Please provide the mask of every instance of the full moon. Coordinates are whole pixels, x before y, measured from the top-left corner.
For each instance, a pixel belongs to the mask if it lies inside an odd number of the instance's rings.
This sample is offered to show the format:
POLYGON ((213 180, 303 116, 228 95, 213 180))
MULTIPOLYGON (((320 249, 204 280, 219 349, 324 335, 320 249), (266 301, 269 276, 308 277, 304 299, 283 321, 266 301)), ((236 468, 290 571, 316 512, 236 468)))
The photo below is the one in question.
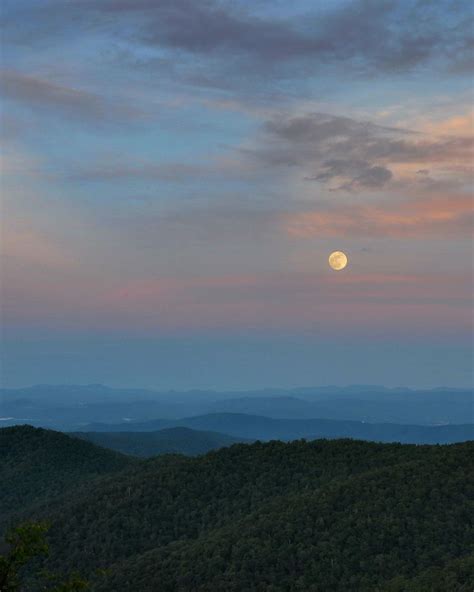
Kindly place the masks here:
POLYGON ((331 253, 328 260, 330 267, 334 270, 338 271, 344 269, 347 265, 348 259, 345 253, 341 251, 336 251, 331 253))

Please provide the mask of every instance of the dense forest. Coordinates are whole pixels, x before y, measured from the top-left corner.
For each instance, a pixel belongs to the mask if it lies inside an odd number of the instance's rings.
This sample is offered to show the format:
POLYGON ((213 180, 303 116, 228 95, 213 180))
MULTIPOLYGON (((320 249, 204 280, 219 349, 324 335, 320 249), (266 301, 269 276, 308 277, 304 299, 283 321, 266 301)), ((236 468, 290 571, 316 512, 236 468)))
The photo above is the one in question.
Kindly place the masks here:
MULTIPOLYGON (((145 460, 134 459, 59 433, 25 426, 0 430, 0 478, 5 485, 0 499, 3 528, 29 519, 48 521, 50 554, 41 565, 57 573, 80 572, 97 592, 205 592, 312 592, 367 591, 394 592, 471 591, 474 578, 474 443, 428 446, 371 443, 349 439, 237 444, 195 458, 171 454, 145 460)), ((29 567, 24 575, 28 592, 36 592, 35 569, 29 567)))
POLYGON ((133 463, 133 459, 80 440, 69 438, 58 432, 25 426, 0 429, 0 513, 0 523, 12 511, 25 507, 43 499, 49 499, 65 491, 91 481, 95 477, 116 472, 133 463))

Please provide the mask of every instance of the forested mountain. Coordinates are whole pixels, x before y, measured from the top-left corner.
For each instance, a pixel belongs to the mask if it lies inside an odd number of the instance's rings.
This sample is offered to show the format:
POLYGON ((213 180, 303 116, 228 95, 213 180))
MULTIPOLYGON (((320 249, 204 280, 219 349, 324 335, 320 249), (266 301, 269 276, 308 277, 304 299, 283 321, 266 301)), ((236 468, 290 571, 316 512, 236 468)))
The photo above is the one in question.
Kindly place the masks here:
POLYGON ((133 464, 132 458, 95 446, 91 443, 73 438, 58 432, 25 426, 0 429, 0 520, 4 519, 11 512, 52 497, 71 489, 100 475, 111 474, 133 464))
POLYGON ((387 585, 382 588, 380 592, 471 592, 474 579, 474 553, 461 558, 449 561, 443 565, 429 567, 411 578, 409 577, 399 576, 390 581, 387 585))
POLYGON ((176 427, 150 432, 77 432, 71 435, 120 452, 140 457, 149 457, 167 453, 177 453, 189 455, 203 454, 209 451, 236 443, 244 441, 244 438, 236 438, 217 432, 195 430, 184 427, 176 427))
MULTIPOLYGON (((158 581, 163 592, 179 590, 221 592, 246 590, 265 591, 344 592, 351 590, 405 589, 402 584, 405 580, 417 591, 425 578, 425 590, 431 591, 441 572, 454 568, 449 564, 438 570, 448 554, 461 555, 473 551, 472 506, 468 501, 465 479, 453 457, 432 458, 432 463, 412 461, 389 467, 379 468, 346 478, 333 479, 319 488, 290 494, 273 499, 244 517, 209 532, 195 540, 164 546, 118 564, 110 578, 99 590, 122 592, 134 581, 142 592, 154 592, 158 581)), ((472 554, 461 575, 465 584, 473 583, 472 554)), ((453 592, 459 589, 455 580, 452 588, 443 588, 453 592)), ((460 453, 458 460, 468 458, 460 453)))
MULTIPOLYGON (((474 540, 472 523, 474 483, 474 442, 445 446, 419 446, 373 443, 350 440, 320 440, 238 444, 194 458, 170 454, 147 460, 136 460, 118 472, 114 464, 109 475, 98 475, 84 487, 31 506, 25 505, 14 519, 31 518, 51 521, 49 569, 79 570, 92 580, 94 592, 205 592, 288 592, 297 591, 312 592, 367 591, 396 592, 441 590, 439 582, 449 583, 452 592, 464 590, 472 575, 474 540), (95 576, 97 568, 107 568, 107 576, 95 576)), ((87 442, 52 434, 77 446, 78 463, 83 475, 83 453, 87 459, 91 449, 100 457, 105 451, 87 442)), ((37 430, 36 447, 50 443, 50 433, 37 430)), ((36 468, 27 465, 22 473, 28 484, 36 468)), ((52 480, 56 469, 55 463, 48 465, 52 480)), ((13 500, 16 491, 10 488, 10 496, 13 500)), ((19 480, 14 487, 23 488, 19 480)), ((35 591, 32 581, 28 590, 35 591)))
POLYGON ((154 431, 170 427, 185 427, 195 430, 212 431, 227 434, 237 439, 264 440, 279 439, 283 440, 327 438, 353 438, 386 442, 414 443, 419 444, 453 443, 474 439, 474 424, 435 426, 400 425, 394 424, 374 424, 362 422, 318 419, 276 419, 260 416, 230 413, 218 413, 166 421, 162 419, 122 424, 91 424, 86 431, 101 432, 134 432, 154 431))

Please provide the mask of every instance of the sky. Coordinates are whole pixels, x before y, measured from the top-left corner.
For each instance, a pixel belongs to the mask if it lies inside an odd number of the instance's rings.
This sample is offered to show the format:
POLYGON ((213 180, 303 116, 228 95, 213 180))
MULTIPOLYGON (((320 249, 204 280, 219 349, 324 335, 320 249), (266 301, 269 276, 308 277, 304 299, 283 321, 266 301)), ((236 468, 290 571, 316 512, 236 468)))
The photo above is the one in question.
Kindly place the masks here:
POLYGON ((1 155, 1 384, 9 388, 41 383, 96 383, 164 389, 235 389, 360 383, 419 387, 472 385, 472 321, 473 3, 461 0, 297 0, 291 3, 275 0, 3 0, 1 11, 1 155), (326 260, 334 249, 346 252, 350 264, 341 272, 331 271, 326 260))

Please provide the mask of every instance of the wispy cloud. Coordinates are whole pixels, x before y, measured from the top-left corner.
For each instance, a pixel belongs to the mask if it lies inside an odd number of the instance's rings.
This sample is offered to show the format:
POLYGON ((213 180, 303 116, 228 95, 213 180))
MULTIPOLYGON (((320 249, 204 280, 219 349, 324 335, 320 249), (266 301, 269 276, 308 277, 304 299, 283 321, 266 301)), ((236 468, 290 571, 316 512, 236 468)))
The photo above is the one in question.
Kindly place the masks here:
POLYGON ((302 17, 264 19, 231 3, 208 0, 197 3, 192 0, 131 1, 123 0, 106 0, 100 3, 84 3, 84 10, 90 10, 105 17, 134 15, 139 23, 136 34, 142 42, 160 47, 170 47, 196 54, 208 54, 214 56, 216 51, 236 55, 249 55, 258 67, 260 60, 268 64, 277 60, 290 61, 295 58, 346 61, 361 65, 362 59, 365 68, 396 70, 405 70, 439 56, 449 63, 456 63, 467 53, 468 41, 472 33, 467 2, 459 2, 455 13, 449 11, 451 4, 446 0, 437 1, 413 0, 401 3, 390 0, 356 0, 345 3, 327 11, 309 11, 302 17))
POLYGON ((204 176, 210 176, 213 171, 211 167, 202 165, 181 163, 134 163, 128 160, 124 162, 107 162, 96 164, 90 168, 86 168, 76 171, 68 177, 75 180, 104 181, 116 181, 128 179, 150 180, 161 181, 168 181, 185 183, 192 179, 204 176))
POLYGON ((131 330, 145 334, 159 330, 172 333, 184 331, 193 332, 245 330, 316 331, 318 336, 380 332, 394 334, 428 334, 443 332, 465 335, 472 321, 470 313, 470 281, 465 275, 451 275, 449 283, 437 275, 376 274, 336 275, 329 271, 325 274, 272 274, 224 276, 143 278, 109 285, 103 279, 63 275, 63 282, 49 282, 46 277, 36 277, 34 283, 39 287, 34 295, 27 290, 31 282, 23 276, 22 283, 5 288, 5 322, 27 323, 31 326, 45 324, 59 328, 76 328, 90 326, 97 330, 131 330), (456 283, 457 291, 453 293, 451 284, 456 283))
POLYGON ((468 195, 462 196, 452 196, 420 198, 395 202, 382 203, 378 205, 356 204, 346 204, 322 205, 316 210, 286 215, 283 219, 286 230, 291 236, 301 238, 328 237, 384 237, 422 239, 430 236, 435 238, 460 237, 471 237, 473 229, 473 218, 472 197, 468 195))
POLYGON ((449 0, 407 0, 403 2, 392 0, 352 0, 324 9, 316 4, 303 15, 289 8, 285 16, 261 16, 251 5, 227 1, 205 0, 198 2, 191 0, 112 0, 72 2, 65 0, 50 0, 43 3, 26 2, 6 12, 6 39, 27 35, 30 43, 47 38, 48 43, 63 42, 68 37, 86 33, 107 36, 123 47, 118 55, 124 56, 123 49, 130 51, 133 59, 154 69, 169 68, 169 59, 163 52, 178 52, 180 59, 173 71, 185 80, 203 86, 244 86, 249 90, 259 80, 269 82, 284 78, 305 78, 308 73, 324 71, 330 65, 355 75, 382 72, 397 73, 410 71, 421 65, 429 65, 437 70, 464 71, 468 67, 472 34, 472 13, 469 2, 460 0, 454 8, 449 0), (19 21, 24 31, 18 31, 19 21))
POLYGON ((55 114, 97 124, 97 122, 123 121, 131 118, 135 119, 141 115, 138 111, 118 101, 110 101, 99 95, 80 89, 66 86, 38 77, 12 70, 2 69, 0 73, 0 94, 5 98, 24 104, 38 108, 44 108, 55 114))
POLYGON ((38 266, 42 269, 71 269, 75 262, 74 256, 65 252, 64 247, 60 245, 48 236, 24 225, 26 227, 17 229, 7 228, 2 228, 2 239, 0 243, 0 255, 5 263, 9 262, 22 268, 26 266, 38 266))

